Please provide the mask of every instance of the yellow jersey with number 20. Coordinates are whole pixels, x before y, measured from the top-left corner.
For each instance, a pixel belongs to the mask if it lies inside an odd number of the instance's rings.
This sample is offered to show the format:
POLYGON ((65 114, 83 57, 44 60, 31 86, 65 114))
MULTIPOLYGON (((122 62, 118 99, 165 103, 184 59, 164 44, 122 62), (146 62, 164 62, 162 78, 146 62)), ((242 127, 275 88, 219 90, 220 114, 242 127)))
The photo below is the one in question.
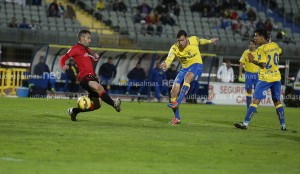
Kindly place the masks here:
POLYGON ((259 80, 269 82, 273 82, 281 80, 281 76, 278 65, 279 63, 279 56, 282 52, 282 50, 275 42, 271 42, 269 43, 261 45, 257 50, 258 52, 258 62, 261 63, 266 63, 266 64, 265 68, 261 69, 260 68, 259 76, 259 80))

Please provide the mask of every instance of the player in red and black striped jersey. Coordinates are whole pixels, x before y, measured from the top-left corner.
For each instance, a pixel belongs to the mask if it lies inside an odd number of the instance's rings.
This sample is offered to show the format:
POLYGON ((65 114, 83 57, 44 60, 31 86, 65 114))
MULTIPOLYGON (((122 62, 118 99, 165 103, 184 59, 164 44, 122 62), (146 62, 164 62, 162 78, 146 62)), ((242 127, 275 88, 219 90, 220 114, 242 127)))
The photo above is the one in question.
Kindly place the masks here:
POLYGON ((66 70, 70 67, 65 62, 70 58, 74 59, 79 71, 78 75, 78 79, 81 87, 89 92, 89 97, 92 102, 92 106, 87 110, 82 110, 79 108, 69 108, 68 111, 72 121, 76 121, 76 117, 78 113, 92 111, 101 108, 99 97, 106 103, 114 107, 117 112, 120 112, 121 108, 120 109, 121 101, 118 97, 114 102, 111 98, 105 91, 103 87, 99 84, 99 80, 95 73, 94 67, 94 63, 96 63, 99 59, 99 55, 96 53, 93 54, 91 50, 87 47, 91 44, 91 35, 90 31, 86 30, 82 30, 78 33, 77 40, 78 38, 78 43, 70 48, 68 52, 61 57, 60 61, 60 65, 63 70, 66 70))

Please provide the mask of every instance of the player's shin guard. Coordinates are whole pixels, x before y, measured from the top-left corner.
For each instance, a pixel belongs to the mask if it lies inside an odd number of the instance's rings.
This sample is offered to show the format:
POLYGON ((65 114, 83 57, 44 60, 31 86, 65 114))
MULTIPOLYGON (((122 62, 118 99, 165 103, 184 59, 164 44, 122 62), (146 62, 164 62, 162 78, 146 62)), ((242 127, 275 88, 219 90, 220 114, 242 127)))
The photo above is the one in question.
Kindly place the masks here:
POLYGON ((179 107, 173 109, 174 115, 175 118, 179 120, 180 120, 179 107))
POLYGON ((248 94, 247 92, 246 96, 246 100, 247 108, 248 109, 251 103, 252 98, 252 94, 248 94))
POLYGON ((72 112, 76 115, 81 112, 84 112, 79 108, 72 108, 72 112))
POLYGON ((179 96, 177 100, 178 105, 180 105, 180 104, 185 96, 190 87, 190 84, 188 83, 183 83, 183 85, 180 92, 179 96))
POLYGON ((257 104, 251 104, 247 111, 245 118, 244 125, 248 126, 249 123, 254 114, 257 109, 257 104))
POLYGON ((281 126, 285 126, 285 122, 284 111, 282 104, 280 104, 276 106, 276 110, 280 124, 281 126))
POLYGON ((100 98, 106 103, 112 106, 113 108, 114 106, 114 102, 108 94, 104 91, 105 92, 101 92, 100 94, 100 98))
POLYGON ((92 103, 90 108, 85 110, 81 110, 80 108, 74 108, 73 107, 72 112, 76 115, 81 112, 86 112, 93 111, 99 108, 100 107, 96 108, 94 107, 94 103, 93 105, 92 103))

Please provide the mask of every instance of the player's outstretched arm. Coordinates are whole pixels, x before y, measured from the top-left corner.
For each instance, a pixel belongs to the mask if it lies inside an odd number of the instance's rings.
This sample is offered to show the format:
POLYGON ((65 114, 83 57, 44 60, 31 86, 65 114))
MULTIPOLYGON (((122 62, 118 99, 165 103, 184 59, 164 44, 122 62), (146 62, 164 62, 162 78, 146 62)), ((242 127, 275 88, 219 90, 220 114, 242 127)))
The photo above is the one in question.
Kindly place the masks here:
POLYGON ((167 69, 167 64, 164 62, 162 62, 160 66, 160 68, 164 71, 168 70, 167 69))
POLYGON ((214 38, 210 39, 210 40, 212 44, 216 44, 218 40, 218 38, 214 38))
POLYGON ((199 42, 200 45, 211 44, 216 44, 218 40, 218 38, 214 38, 210 39, 209 40, 207 39, 200 39, 199 42))

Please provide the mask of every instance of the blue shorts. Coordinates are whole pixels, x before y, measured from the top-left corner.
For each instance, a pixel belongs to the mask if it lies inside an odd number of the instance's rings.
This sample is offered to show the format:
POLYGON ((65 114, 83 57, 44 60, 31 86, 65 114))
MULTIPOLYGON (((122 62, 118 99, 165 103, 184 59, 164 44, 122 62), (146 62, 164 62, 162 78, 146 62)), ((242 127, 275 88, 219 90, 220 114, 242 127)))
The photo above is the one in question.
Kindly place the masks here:
POLYGON ((189 72, 190 72, 194 74, 194 80, 198 80, 198 78, 200 78, 202 74, 203 68, 203 64, 202 64, 197 63, 193 64, 187 68, 182 68, 178 74, 177 75, 174 81, 174 83, 181 84, 183 82, 184 78, 188 71, 189 72))
POLYGON ((245 72, 245 89, 248 90, 252 90, 253 86, 255 88, 256 85, 258 81, 258 73, 255 73, 245 72))
POLYGON ((258 81, 258 82, 255 89, 253 96, 253 98, 261 100, 266 98, 266 94, 268 89, 270 88, 271 90, 272 100, 275 101, 280 101, 281 89, 281 83, 280 81, 272 82, 258 81))

